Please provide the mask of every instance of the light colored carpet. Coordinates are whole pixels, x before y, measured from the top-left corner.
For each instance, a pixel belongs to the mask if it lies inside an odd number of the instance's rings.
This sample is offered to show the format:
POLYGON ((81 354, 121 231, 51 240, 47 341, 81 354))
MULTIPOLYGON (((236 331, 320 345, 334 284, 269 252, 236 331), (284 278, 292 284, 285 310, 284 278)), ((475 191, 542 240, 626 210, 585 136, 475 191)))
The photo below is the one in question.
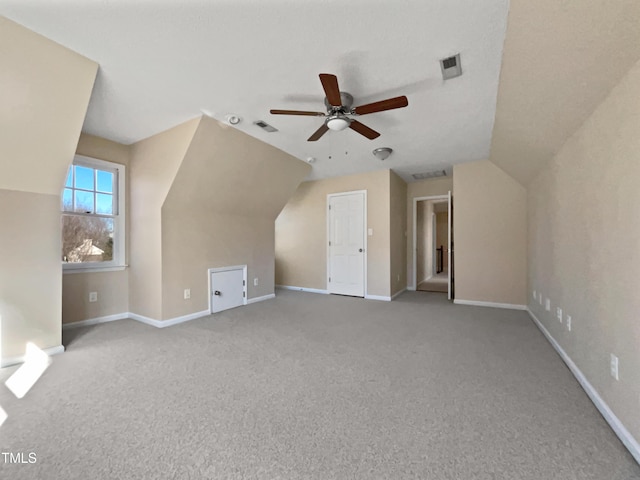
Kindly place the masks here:
POLYGON ((416 290, 423 292, 433 292, 448 293, 448 284, 446 280, 444 282, 437 280, 428 280, 421 282, 418 286, 416 290))
MULTIPOLYGON (((0 389, 0 403, 10 416, 0 428, 1 452, 37 452, 37 464, 0 466, 0 479, 128 479, 394 479, 623 480, 640 479, 640 469, 597 412, 566 367, 524 312, 451 305, 440 294, 406 293, 391 303, 279 290, 278 298, 160 330, 129 320, 64 332, 69 351, 57 358, 24 400, 16 400, 3 385, 0 389)), ((3 382, 16 367, 0 371, 3 382)))

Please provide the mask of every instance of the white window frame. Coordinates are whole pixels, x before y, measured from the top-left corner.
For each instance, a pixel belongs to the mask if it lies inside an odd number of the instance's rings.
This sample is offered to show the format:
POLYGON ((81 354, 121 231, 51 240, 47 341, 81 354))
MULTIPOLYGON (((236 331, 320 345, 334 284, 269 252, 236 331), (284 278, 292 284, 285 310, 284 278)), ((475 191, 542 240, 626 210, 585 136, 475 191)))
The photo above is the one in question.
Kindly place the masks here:
MULTIPOLYGON (((117 214, 113 215, 114 227, 113 260, 104 262, 70 263, 62 262, 63 269, 63 273, 101 272, 122 270, 126 268, 125 261, 126 218, 125 179, 126 169, 125 165, 80 155, 75 155, 72 165, 78 165, 90 168, 105 170, 115 170, 117 179, 114 186, 114 194, 117 199, 117 214)), ((65 185, 61 193, 61 201, 64 191, 65 185)), ((65 214, 61 206, 61 215, 65 214)))

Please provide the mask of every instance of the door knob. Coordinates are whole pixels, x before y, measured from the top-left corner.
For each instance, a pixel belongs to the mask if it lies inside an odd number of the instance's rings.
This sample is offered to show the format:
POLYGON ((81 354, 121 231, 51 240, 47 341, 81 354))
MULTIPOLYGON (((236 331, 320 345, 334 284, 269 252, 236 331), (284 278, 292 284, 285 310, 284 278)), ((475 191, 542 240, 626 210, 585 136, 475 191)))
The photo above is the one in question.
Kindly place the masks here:
POLYGON ((361 247, 359 250, 360 253, 364 251, 363 250, 361 247))
POLYGON ((215 292, 214 290, 214 295, 219 296, 221 295, 221 292, 217 290, 215 292))

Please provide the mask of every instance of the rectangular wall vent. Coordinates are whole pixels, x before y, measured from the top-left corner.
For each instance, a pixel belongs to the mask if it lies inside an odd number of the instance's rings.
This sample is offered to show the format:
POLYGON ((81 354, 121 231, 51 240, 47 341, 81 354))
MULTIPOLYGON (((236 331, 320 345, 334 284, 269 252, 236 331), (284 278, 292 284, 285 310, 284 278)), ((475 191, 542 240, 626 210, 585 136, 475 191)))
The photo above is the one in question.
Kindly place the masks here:
POLYGON ((460 60, 460 54, 456 54, 455 56, 450 57, 440 60, 443 78, 445 80, 446 80, 460 76, 462 72, 460 60))
POLYGON ((253 123, 258 126, 268 132, 274 132, 278 131, 277 129, 272 126, 261 120, 257 121, 253 123))
POLYGON ((437 170, 435 171, 427 172, 415 174, 412 175, 413 178, 417 180, 433 178, 438 177, 446 176, 446 171, 444 170, 437 170))

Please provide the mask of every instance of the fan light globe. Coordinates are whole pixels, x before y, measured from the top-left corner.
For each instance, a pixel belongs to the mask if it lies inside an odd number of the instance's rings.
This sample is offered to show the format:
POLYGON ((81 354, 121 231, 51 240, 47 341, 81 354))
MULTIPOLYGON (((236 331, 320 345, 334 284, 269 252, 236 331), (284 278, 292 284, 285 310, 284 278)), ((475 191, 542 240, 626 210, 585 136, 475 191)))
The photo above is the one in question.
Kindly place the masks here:
POLYGON ((332 117, 328 119, 326 124, 329 129, 336 131, 340 131, 345 129, 349 126, 350 122, 346 118, 342 117, 332 117))

